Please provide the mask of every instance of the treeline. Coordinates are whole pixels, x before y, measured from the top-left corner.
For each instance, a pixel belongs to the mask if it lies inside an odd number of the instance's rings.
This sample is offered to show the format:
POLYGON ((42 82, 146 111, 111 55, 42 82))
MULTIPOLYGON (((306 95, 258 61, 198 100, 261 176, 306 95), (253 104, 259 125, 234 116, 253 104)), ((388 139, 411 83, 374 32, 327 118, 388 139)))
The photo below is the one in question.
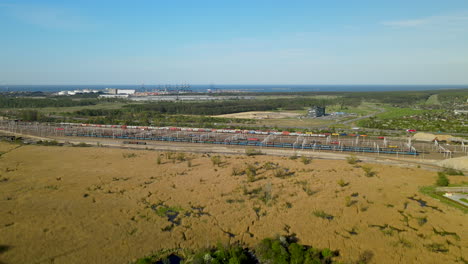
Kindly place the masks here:
POLYGON ((355 98, 347 100, 343 100, 342 98, 324 99, 307 98, 299 97, 297 98, 290 98, 259 100, 236 100, 209 102, 186 102, 182 103, 176 102, 162 102, 156 103, 130 104, 123 107, 127 109, 138 112, 144 112, 148 111, 169 114, 180 114, 203 115, 217 115, 253 111, 269 111, 281 109, 284 110, 301 110, 306 107, 315 106, 325 106, 339 104, 346 106, 358 106, 361 102, 360 98, 355 98))
POLYGON ((393 91, 395 92, 372 92, 350 93, 345 95, 345 98, 349 100, 350 99, 357 98, 363 101, 383 103, 384 104, 389 104, 393 106, 405 107, 424 102, 434 93, 420 92, 399 92, 393 91))
POLYGON ((390 105, 398 107, 412 107, 417 104, 424 104, 431 95, 438 95, 439 99, 444 106, 449 106, 466 102, 468 98, 468 89, 451 89, 449 90, 440 90, 418 91, 396 91, 374 92, 354 92, 344 93, 340 94, 346 99, 359 98, 364 101, 371 101, 390 105))
POLYGON ((85 109, 66 114, 67 119, 75 118, 79 118, 81 122, 99 124, 111 124, 134 125, 141 125, 148 126, 146 125, 161 126, 184 126, 207 127, 215 127, 219 124, 240 123, 253 123, 253 120, 241 119, 235 119, 206 116, 181 115, 165 114, 154 111, 134 111, 127 109, 85 109))
POLYGON ((54 122, 57 120, 56 119, 46 115, 36 110, 31 109, 28 109, 24 110, 11 110, 1 111, 0 114, 1 116, 5 116, 9 118, 10 119, 16 119, 24 121, 28 121, 49 122, 54 122))
POLYGON ((73 100, 68 98, 41 98, 19 97, 12 97, 8 96, 0 95, 0 108, 33 108, 56 107, 66 107, 79 106, 96 105, 98 101, 94 99, 73 100))
MULTIPOLYGON (((136 264, 173 263, 185 263, 208 264, 252 264, 261 263, 284 264, 329 264, 336 263, 335 258, 339 255, 339 251, 333 251, 329 249, 319 249, 297 243, 297 239, 293 237, 281 237, 274 239, 269 238, 262 240, 255 248, 246 248, 236 245, 226 247, 220 244, 216 248, 204 249, 192 253, 184 254, 183 258, 177 255, 177 252, 166 251, 162 251, 151 256, 137 260, 136 264)), ((359 258, 356 263, 368 263, 373 257, 373 253, 369 251, 365 251, 359 258)))

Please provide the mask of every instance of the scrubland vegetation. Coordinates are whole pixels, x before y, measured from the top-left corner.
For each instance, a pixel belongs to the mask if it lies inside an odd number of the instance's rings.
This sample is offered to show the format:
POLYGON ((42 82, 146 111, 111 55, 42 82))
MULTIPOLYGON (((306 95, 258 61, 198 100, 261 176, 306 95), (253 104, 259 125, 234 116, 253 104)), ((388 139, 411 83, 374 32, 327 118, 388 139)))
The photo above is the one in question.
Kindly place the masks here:
MULTIPOLYGON (((52 146, 0 144, 1 162, 0 179, 0 206, 11 213, 0 219, 0 233, 5 245, 16 245, 1 255, 7 263, 30 263, 40 258, 61 262, 65 259, 75 262, 82 260, 112 263, 133 261, 146 255, 139 263, 154 263, 165 258, 178 256, 188 263, 253 263, 244 261, 259 260, 263 263, 378 263, 383 261, 426 262, 434 260, 449 263, 462 259, 467 235, 461 231, 466 225, 463 211, 419 193, 418 186, 434 185, 437 179, 437 173, 420 169, 391 167, 384 165, 317 159, 309 163, 305 157, 291 159, 287 157, 199 154, 167 151, 163 152, 114 149, 98 147, 77 148, 52 146), (263 238, 274 237, 278 234, 295 235, 300 241, 263 238), (91 246, 73 251, 79 242, 91 246), (365 167, 374 173, 373 177, 366 177, 365 167), (130 246, 122 251, 122 240, 130 246), (31 254, 18 254, 27 249, 31 254), (210 248, 218 243, 223 246, 210 248), (70 160, 76 166, 70 167, 70 160)), ((463 176, 446 174, 451 186, 461 184, 463 176)), ((452 174, 459 173, 445 169, 452 174)))

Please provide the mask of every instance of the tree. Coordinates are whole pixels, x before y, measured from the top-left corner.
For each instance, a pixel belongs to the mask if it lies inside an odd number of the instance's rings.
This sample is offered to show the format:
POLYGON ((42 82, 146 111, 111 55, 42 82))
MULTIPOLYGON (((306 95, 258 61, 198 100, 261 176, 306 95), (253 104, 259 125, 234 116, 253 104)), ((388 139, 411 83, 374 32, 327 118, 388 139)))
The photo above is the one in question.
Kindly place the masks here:
POLYGON ((304 263, 304 248, 303 246, 296 243, 293 243, 289 245, 288 250, 289 248, 290 258, 290 263, 293 264, 300 264, 304 263))
POLYGON ((449 181, 449 180, 445 174, 446 173, 440 172, 438 172, 438 177, 436 183, 437 186, 448 186, 450 182, 449 181))
POLYGON ((21 119, 25 121, 38 121, 39 117, 39 112, 35 110, 25 110, 21 112, 21 119))

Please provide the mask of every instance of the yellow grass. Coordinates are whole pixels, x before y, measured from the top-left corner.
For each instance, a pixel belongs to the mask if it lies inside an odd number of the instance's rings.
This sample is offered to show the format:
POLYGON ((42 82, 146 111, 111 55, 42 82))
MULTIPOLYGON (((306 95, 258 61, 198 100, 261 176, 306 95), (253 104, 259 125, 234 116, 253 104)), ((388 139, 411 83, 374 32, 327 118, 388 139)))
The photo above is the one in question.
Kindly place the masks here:
MULTIPOLYGON (((198 154, 185 154, 191 163, 168 159, 166 153, 120 149, 24 146, 12 150, 12 145, 0 142, 0 151, 7 152, 0 157, 0 176, 8 180, 0 182, 0 244, 11 247, 0 255, 4 263, 125 263, 163 248, 182 248, 193 249, 215 244, 239 241, 248 245, 254 245, 261 239, 279 234, 296 233, 300 243, 340 250, 342 260, 356 261, 361 253, 367 250, 374 252, 373 263, 454 263, 457 258, 468 255, 468 225, 465 214, 458 210, 418 193, 419 186, 433 185, 436 173, 432 171, 368 164, 377 175, 365 178, 363 169, 344 161, 314 160, 305 166, 301 160, 267 156, 221 156, 221 164, 214 167, 209 156, 198 154), (178 218, 180 225, 173 226, 156 208, 160 203, 181 210, 178 218), (232 176, 233 168, 244 169, 248 163, 256 168, 256 174, 232 176), (429 252, 426 245, 441 243, 448 253, 429 252), (279 174, 274 165, 262 166, 267 162, 277 163, 282 169, 287 168, 293 175, 279 174), (421 207, 416 201, 407 198, 415 196, 438 208, 421 207), (320 210, 335 218, 329 221, 316 216, 320 210), (435 234, 433 230, 455 232, 457 236, 435 234), (254 192, 271 194, 269 199, 263 199, 254 192), (419 226, 418 218, 427 217, 427 223, 419 226), (161 164, 157 164, 157 158, 161 154, 161 164)), ((464 177, 451 177, 451 183, 461 182, 464 177)))

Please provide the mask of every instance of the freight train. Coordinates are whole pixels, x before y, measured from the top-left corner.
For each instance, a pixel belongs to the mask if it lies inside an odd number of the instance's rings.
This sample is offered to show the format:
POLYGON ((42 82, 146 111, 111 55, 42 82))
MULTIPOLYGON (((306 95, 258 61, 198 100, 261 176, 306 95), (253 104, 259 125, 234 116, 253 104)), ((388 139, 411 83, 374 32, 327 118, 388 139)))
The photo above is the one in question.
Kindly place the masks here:
POLYGON ((335 136, 350 136, 354 137, 359 136, 364 137, 368 136, 364 134, 330 133, 324 133, 302 132, 276 131, 278 130, 260 130, 226 129, 195 128, 183 127, 166 127, 144 126, 113 125, 94 124, 64 123, 60 123, 61 126, 84 127, 104 128, 125 129, 135 129, 144 131, 157 130, 163 130, 177 132, 177 131, 196 132, 206 132, 238 134, 266 135, 300 136, 313 137, 327 137, 332 135, 335 136))

